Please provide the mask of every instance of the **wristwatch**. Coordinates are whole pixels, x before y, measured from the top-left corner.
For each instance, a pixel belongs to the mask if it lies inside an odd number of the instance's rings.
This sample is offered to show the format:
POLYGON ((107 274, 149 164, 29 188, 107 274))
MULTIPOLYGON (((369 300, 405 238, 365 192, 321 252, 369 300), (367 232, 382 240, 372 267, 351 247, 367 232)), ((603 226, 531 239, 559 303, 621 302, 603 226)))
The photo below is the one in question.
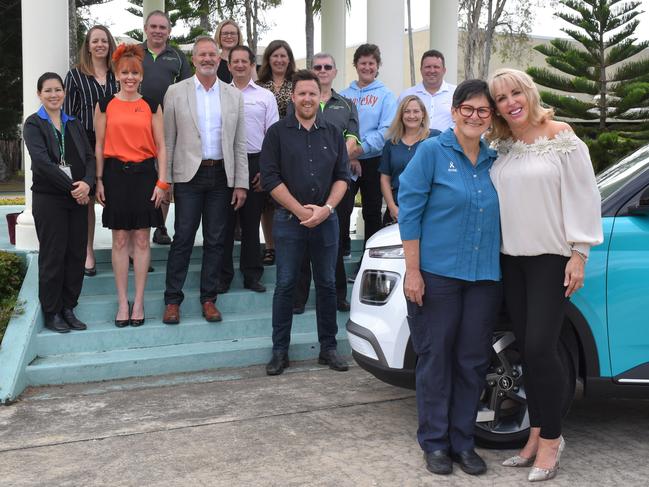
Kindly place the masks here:
POLYGON ((333 206, 329 204, 325 204, 324 206, 326 206, 329 210, 331 215, 332 214, 334 213, 334 208, 333 206))

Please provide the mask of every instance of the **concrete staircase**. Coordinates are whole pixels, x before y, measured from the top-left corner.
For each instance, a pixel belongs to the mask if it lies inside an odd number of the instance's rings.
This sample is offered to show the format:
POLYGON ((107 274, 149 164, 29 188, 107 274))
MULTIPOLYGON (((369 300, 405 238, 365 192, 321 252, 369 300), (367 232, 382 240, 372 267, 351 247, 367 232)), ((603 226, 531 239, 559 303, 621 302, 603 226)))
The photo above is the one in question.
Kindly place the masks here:
MULTIPOLYGON (((85 279, 82 296, 75 313, 90 326, 86 331, 58 334, 40 327, 34 341, 36 356, 26 367, 27 382, 32 385, 73 383, 253 365, 267 363, 271 354, 271 313, 276 271, 274 266, 266 267, 262 281, 267 287, 267 293, 257 293, 244 289, 241 274, 237 274, 228 293, 218 297, 217 305, 223 314, 223 322, 207 323, 202 316, 198 291, 200 275, 201 247, 194 247, 185 289, 185 300, 181 308, 181 325, 169 326, 162 323, 163 295, 168 247, 155 246, 152 250, 152 265, 156 270, 149 274, 146 292, 146 323, 141 327, 116 328, 113 323, 117 303, 110 261, 110 249, 97 251, 97 276, 85 279)), ((304 360, 316 358, 319 351, 315 317, 315 291, 312 287, 305 314, 294 316, 290 353, 291 360, 304 360)), ((344 327, 349 313, 338 313, 339 351, 345 355, 351 353, 344 327)), ((345 262, 348 273, 356 269, 362 254, 362 240, 352 240, 352 259, 345 262)), ((133 285, 131 271, 129 286, 132 297, 133 285)), ((238 244, 234 252, 238 256, 238 244)), ((350 283, 348 296, 352 293, 350 283)))

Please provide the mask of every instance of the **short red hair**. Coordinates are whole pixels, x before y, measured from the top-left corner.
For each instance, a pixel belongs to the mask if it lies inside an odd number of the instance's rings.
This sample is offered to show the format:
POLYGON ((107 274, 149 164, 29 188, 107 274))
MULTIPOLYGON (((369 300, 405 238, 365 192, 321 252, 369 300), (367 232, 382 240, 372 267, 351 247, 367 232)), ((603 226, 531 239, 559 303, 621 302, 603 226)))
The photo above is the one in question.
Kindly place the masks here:
POLYGON ((113 54, 112 58, 115 68, 115 72, 117 73, 123 69, 127 69, 130 71, 136 71, 142 74, 143 70, 142 64, 144 56, 143 48, 139 45, 135 44, 129 44, 129 45, 122 43, 117 48, 113 54))

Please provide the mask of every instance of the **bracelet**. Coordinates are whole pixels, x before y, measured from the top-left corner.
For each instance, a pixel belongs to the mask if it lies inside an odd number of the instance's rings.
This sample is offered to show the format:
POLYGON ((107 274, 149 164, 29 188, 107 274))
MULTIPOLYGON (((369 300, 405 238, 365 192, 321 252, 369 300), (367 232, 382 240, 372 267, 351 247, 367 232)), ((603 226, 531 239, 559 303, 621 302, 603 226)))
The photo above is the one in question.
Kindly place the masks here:
POLYGON ((161 180, 157 180, 156 185, 156 187, 160 188, 161 190, 166 191, 170 188, 170 184, 162 181, 161 180))
POLYGON ((582 260, 584 264, 588 261, 588 257, 582 252, 573 248, 572 247, 572 252, 576 253, 581 260, 582 260))

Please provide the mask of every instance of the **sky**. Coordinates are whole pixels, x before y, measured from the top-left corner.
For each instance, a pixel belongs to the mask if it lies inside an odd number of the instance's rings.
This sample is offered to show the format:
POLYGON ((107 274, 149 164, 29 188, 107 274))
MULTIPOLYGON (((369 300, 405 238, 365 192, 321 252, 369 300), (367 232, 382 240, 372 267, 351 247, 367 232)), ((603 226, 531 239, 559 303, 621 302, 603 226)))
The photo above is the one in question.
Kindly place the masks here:
MULTIPOLYGON (((283 0, 282 5, 265 13, 265 18, 271 28, 260 36, 259 46, 264 46, 271 40, 280 38, 286 40, 292 47, 296 58, 304 58, 306 50, 304 30, 294 26, 303 26, 305 19, 303 0, 283 0)), ((92 7, 90 13, 94 20, 108 26, 114 35, 119 35, 127 31, 141 27, 141 19, 125 11, 128 0, 113 0, 105 4, 92 7)), ((366 40, 366 0, 352 0, 352 7, 347 19, 347 45, 358 45, 366 40)), ((564 36, 559 28, 568 24, 553 16, 552 7, 537 8, 535 23, 531 34, 549 37, 564 36)), ((413 31, 428 27, 430 0, 411 0, 413 31)), ((649 40, 649 0, 641 0, 646 10, 640 17, 641 22, 636 32, 640 39, 649 40)), ((315 19, 315 53, 320 49, 320 28, 319 19, 315 19)), ((406 22, 404 17, 404 27, 406 22)))

